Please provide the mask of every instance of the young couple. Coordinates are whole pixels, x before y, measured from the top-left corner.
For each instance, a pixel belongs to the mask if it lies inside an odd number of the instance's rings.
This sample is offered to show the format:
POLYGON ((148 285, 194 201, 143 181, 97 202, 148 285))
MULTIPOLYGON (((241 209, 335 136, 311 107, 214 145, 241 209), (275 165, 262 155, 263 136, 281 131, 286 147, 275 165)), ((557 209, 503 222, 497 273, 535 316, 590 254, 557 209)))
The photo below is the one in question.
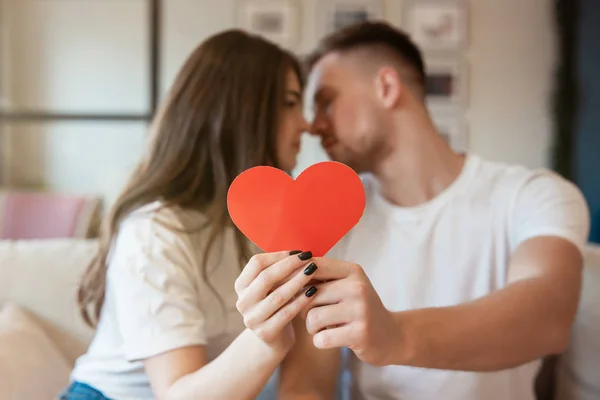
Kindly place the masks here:
POLYGON ((155 122, 147 153, 106 220, 99 253, 80 284, 79 299, 83 316, 98 329, 88 352, 78 360, 63 399, 254 399, 280 365, 279 399, 332 399, 340 366, 340 348, 350 348, 353 399, 444 399, 533 400, 533 382, 543 356, 561 352, 567 344, 579 296, 583 248, 590 227, 587 206, 579 191, 570 183, 549 172, 504 165, 454 153, 436 131, 424 102, 424 67, 420 52, 406 35, 384 23, 362 23, 325 37, 309 61, 307 93, 314 106, 315 118, 310 127, 301 113, 304 82, 301 68, 294 56, 263 40, 238 31, 219 33, 200 45, 183 66, 155 122), (226 207, 226 193, 231 182, 240 172, 257 165, 272 165, 289 172, 295 167, 302 131, 319 135, 330 157, 362 173, 368 202, 361 222, 324 258, 314 258, 309 248, 262 254, 231 224, 226 207))

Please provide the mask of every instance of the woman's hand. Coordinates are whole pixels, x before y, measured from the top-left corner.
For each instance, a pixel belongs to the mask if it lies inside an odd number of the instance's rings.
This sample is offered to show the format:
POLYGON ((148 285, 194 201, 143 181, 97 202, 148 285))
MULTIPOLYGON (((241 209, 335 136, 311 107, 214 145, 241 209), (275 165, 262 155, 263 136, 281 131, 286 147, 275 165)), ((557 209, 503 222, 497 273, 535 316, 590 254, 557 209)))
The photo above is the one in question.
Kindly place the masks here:
POLYGON ((235 283, 235 289, 238 295, 236 306, 238 310, 243 316, 245 325, 251 330, 264 342, 278 351, 288 351, 294 343, 294 332, 291 322, 311 300, 318 289, 314 286, 306 287, 317 268, 316 264, 312 261, 312 252, 293 251, 289 252, 266 253, 253 256, 245 267, 235 283))

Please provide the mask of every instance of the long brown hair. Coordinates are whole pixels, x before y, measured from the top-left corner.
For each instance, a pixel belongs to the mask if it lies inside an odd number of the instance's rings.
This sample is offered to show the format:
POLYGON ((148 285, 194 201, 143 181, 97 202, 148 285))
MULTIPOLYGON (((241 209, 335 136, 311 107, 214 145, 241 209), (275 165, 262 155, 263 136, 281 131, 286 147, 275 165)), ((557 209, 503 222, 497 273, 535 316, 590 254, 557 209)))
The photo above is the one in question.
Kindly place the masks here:
MULTIPOLYGON (((210 229, 203 265, 203 276, 207 277, 206 262, 210 248, 224 231, 232 225, 226 207, 226 196, 229 185, 238 174, 251 167, 259 165, 277 166, 276 147, 276 135, 285 94, 286 76, 290 69, 296 72, 302 85, 302 73, 297 59, 288 52, 261 38, 236 30, 228 30, 208 38, 193 51, 179 72, 169 93, 154 120, 147 152, 103 222, 98 253, 85 272, 78 291, 78 304, 83 318, 88 325, 95 326, 99 319, 104 300, 108 254, 121 223, 131 212, 155 201, 161 201, 162 207, 176 207, 199 210, 207 217, 207 224, 199 228, 210 229)), ((236 228, 235 237, 241 267, 249 257, 248 241, 236 228)))

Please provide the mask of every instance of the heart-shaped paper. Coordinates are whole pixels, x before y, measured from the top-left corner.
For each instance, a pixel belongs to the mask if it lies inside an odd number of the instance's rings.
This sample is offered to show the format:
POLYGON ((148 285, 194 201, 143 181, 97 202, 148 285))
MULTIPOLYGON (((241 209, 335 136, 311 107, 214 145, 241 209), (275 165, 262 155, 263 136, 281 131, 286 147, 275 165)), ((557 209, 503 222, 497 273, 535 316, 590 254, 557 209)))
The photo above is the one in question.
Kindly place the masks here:
POLYGON ((357 224, 363 213, 365 205, 365 193, 361 180, 351 168, 338 162, 327 161, 312 165, 301 173, 295 180, 284 172, 276 168, 265 166, 253 167, 240 174, 231 184, 228 194, 228 210, 233 221, 243 234, 265 252, 271 252, 285 250, 296 250, 311 251, 314 256, 323 256, 353 227, 357 224))

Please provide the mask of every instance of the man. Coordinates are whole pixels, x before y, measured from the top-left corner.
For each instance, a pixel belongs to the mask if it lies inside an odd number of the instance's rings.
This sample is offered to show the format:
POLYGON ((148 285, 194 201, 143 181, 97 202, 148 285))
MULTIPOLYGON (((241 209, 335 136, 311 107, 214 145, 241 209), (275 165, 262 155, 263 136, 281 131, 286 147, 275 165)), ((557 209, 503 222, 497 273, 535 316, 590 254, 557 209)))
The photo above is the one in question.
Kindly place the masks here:
POLYGON ((533 382, 543 356, 560 353, 568 343, 570 327, 577 309, 581 278, 582 252, 590 228, 587 205, 576 187, 553 173, 485 161, 476 156, 455 154, 438 134, 425 106, 424 68, 420 52, 405 34, 383 23, 366 23, 345 29, 324 39, 311 59, 309 81, 315 104, 314 132, 332 159, 348 164, 363 175, 368 205, 360 222, 326 257, 313 259, 319 267, 313 278, 322 281, 305 317, 294 320, 296 343, 283 364, 280 388, 280 399, 331 399, 340 367, 340 347, 352 350, 350 369, 353 377, 352 390, 354 399, 534 400, 533 382))

